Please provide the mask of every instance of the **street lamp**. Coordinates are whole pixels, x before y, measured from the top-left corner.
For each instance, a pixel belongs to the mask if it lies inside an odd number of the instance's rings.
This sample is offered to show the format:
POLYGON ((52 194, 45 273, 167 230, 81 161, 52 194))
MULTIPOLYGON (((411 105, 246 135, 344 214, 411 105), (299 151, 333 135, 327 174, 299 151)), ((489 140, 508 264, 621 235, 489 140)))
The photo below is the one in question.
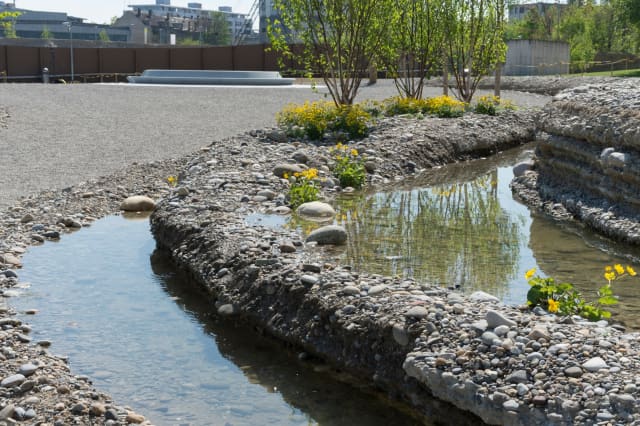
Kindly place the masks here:
POLYGON ((74 52, 73 48, 72 27, 72 22, 68 21, 62 22, 62 24, 66 26, 68 30, 69 34, 70 44, 70 55, 71 75, 71 81, 74 81, 74 52))

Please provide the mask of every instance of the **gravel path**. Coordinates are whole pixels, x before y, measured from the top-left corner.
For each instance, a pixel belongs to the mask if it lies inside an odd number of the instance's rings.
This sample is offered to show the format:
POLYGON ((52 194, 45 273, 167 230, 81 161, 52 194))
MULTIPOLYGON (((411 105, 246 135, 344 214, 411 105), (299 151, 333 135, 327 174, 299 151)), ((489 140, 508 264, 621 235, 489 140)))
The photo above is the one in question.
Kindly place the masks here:
MULTIPOLYGON (((2 166, 0 170, 0 209, 8 208, 17 198, 48 189, 60 189, 95 177, 107 175, 135 162, 144 162, 177 157, 191 152, 214 141, 248 130, 275 125, 275 114, 288 103, 322 99, 324 90, 315 93, 307 87, 278 88, 214 87, 174 87, 111 85, 82 85, 0 84, 0 105, 8 115, 0 119, 0 148, 2 155, 2 166)), ((396 94, 393 81, 383 81, 361 88, 360 99, 383 99, 396 94)), ((550 99, 545 96, 506 91, 503 96, 521 105, 541 106, 550 99)), ((424 96, 435 96, 441 93, 440 88, 427 88, 424 96)))

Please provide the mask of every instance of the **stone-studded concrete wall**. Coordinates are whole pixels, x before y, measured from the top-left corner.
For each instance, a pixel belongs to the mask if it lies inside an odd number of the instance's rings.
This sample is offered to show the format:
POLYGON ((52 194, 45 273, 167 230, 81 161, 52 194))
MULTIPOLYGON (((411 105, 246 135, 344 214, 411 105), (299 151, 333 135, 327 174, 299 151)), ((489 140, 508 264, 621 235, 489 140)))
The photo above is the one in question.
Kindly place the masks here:
POLYGON ((617 239, 636 244, 640 243, 640 164, 640 89, 634 80, 621 80, 602 85, 577 87, 557 95, 541 114, 539 122, 540 142, 537 152, 536 172, 526 174, 514 180, 513 189, 527 200, 534 196, 540 196, 539 206, 551 203, 555 210, 562 209, 607 235, 617 239))

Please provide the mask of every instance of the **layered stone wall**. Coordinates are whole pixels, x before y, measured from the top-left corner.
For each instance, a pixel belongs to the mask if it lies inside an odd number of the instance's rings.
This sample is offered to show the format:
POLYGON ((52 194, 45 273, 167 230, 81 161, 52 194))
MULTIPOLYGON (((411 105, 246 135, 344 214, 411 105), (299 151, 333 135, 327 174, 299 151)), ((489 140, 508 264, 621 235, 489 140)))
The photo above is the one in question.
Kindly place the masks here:
POLYGON ((577 87, 560 93, 540 114, 538 125, 539 133, 534 170, 517 177, 512 184, 515 193, 528 203, 544 210, 556 217, 573 217, 612 238, 634 244, 640 244, 640 154, 640 89, 634 80, 618 80, 606 84, 577 87))

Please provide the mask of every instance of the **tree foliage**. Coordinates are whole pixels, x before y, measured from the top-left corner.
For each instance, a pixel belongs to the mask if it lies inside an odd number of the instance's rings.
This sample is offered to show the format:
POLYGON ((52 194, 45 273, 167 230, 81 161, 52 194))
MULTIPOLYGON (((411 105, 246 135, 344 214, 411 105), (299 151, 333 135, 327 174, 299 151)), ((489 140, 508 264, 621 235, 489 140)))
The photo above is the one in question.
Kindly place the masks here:
POLYGON ((49 29, 47 25, 43 26, 43 30, 41 34, 41 39, 45 40, 49 40, 53 38, 53 34, 52 33, 49 29))
POLYGON ((109 42, 110 40, 110 38, 106 30, 107 29, 102 29, 99 33, 98 35, 99 39, 103 42, 109 42))
POLYGON ((15 11, 14 12, 8 11, 0 12, 0 27, 3 31, 5 38, 18 38, 15 30, 15 21, 22 13, 15 11))
POLYGON ((224 13, 217 11, 212 11, 211 13, 210 20, 206 22, 204 30, 203 39, 204 43, 214 45, 227 45, 231 43, 231 36, 229 24, 224 13))
POLYGON ((274 6, 281 16, 281 20, 275 20, 269 27, 269 35, 274 49, 286 59, 294 56, 289 43, 294 40, 302 43, 303 47, 302 62, 308 74, 317 73, 321 75, 336 105, 351 105, 355 98, 363 77, 386 41, 390 14, 393 2, 386 0, 382 1, 370 0, 276 0, 274 6))
POLYGON ((381 62, 394 78, 399 93, 405 97, 421 99, 425 80, 441 70, 442 60, 442 54, 443 30, 442 26, 443 14, 442 2, 434 0, 393 0, 392 18, 389 21, 389 28, 388 43, 382 51, 381 62))
POLYGON ((505 23, 504 13, 506 4, 503 0, 443 0, 444 11, 443 28, 445 34, 444 41, 445 54, 447 58, 447 63, 456 81, 456 95, 461 101, 470 102, 478 86, 480 79, 495 70, 498 65, 504 62, 506 55, 506 45, 503 38, 505 23))

